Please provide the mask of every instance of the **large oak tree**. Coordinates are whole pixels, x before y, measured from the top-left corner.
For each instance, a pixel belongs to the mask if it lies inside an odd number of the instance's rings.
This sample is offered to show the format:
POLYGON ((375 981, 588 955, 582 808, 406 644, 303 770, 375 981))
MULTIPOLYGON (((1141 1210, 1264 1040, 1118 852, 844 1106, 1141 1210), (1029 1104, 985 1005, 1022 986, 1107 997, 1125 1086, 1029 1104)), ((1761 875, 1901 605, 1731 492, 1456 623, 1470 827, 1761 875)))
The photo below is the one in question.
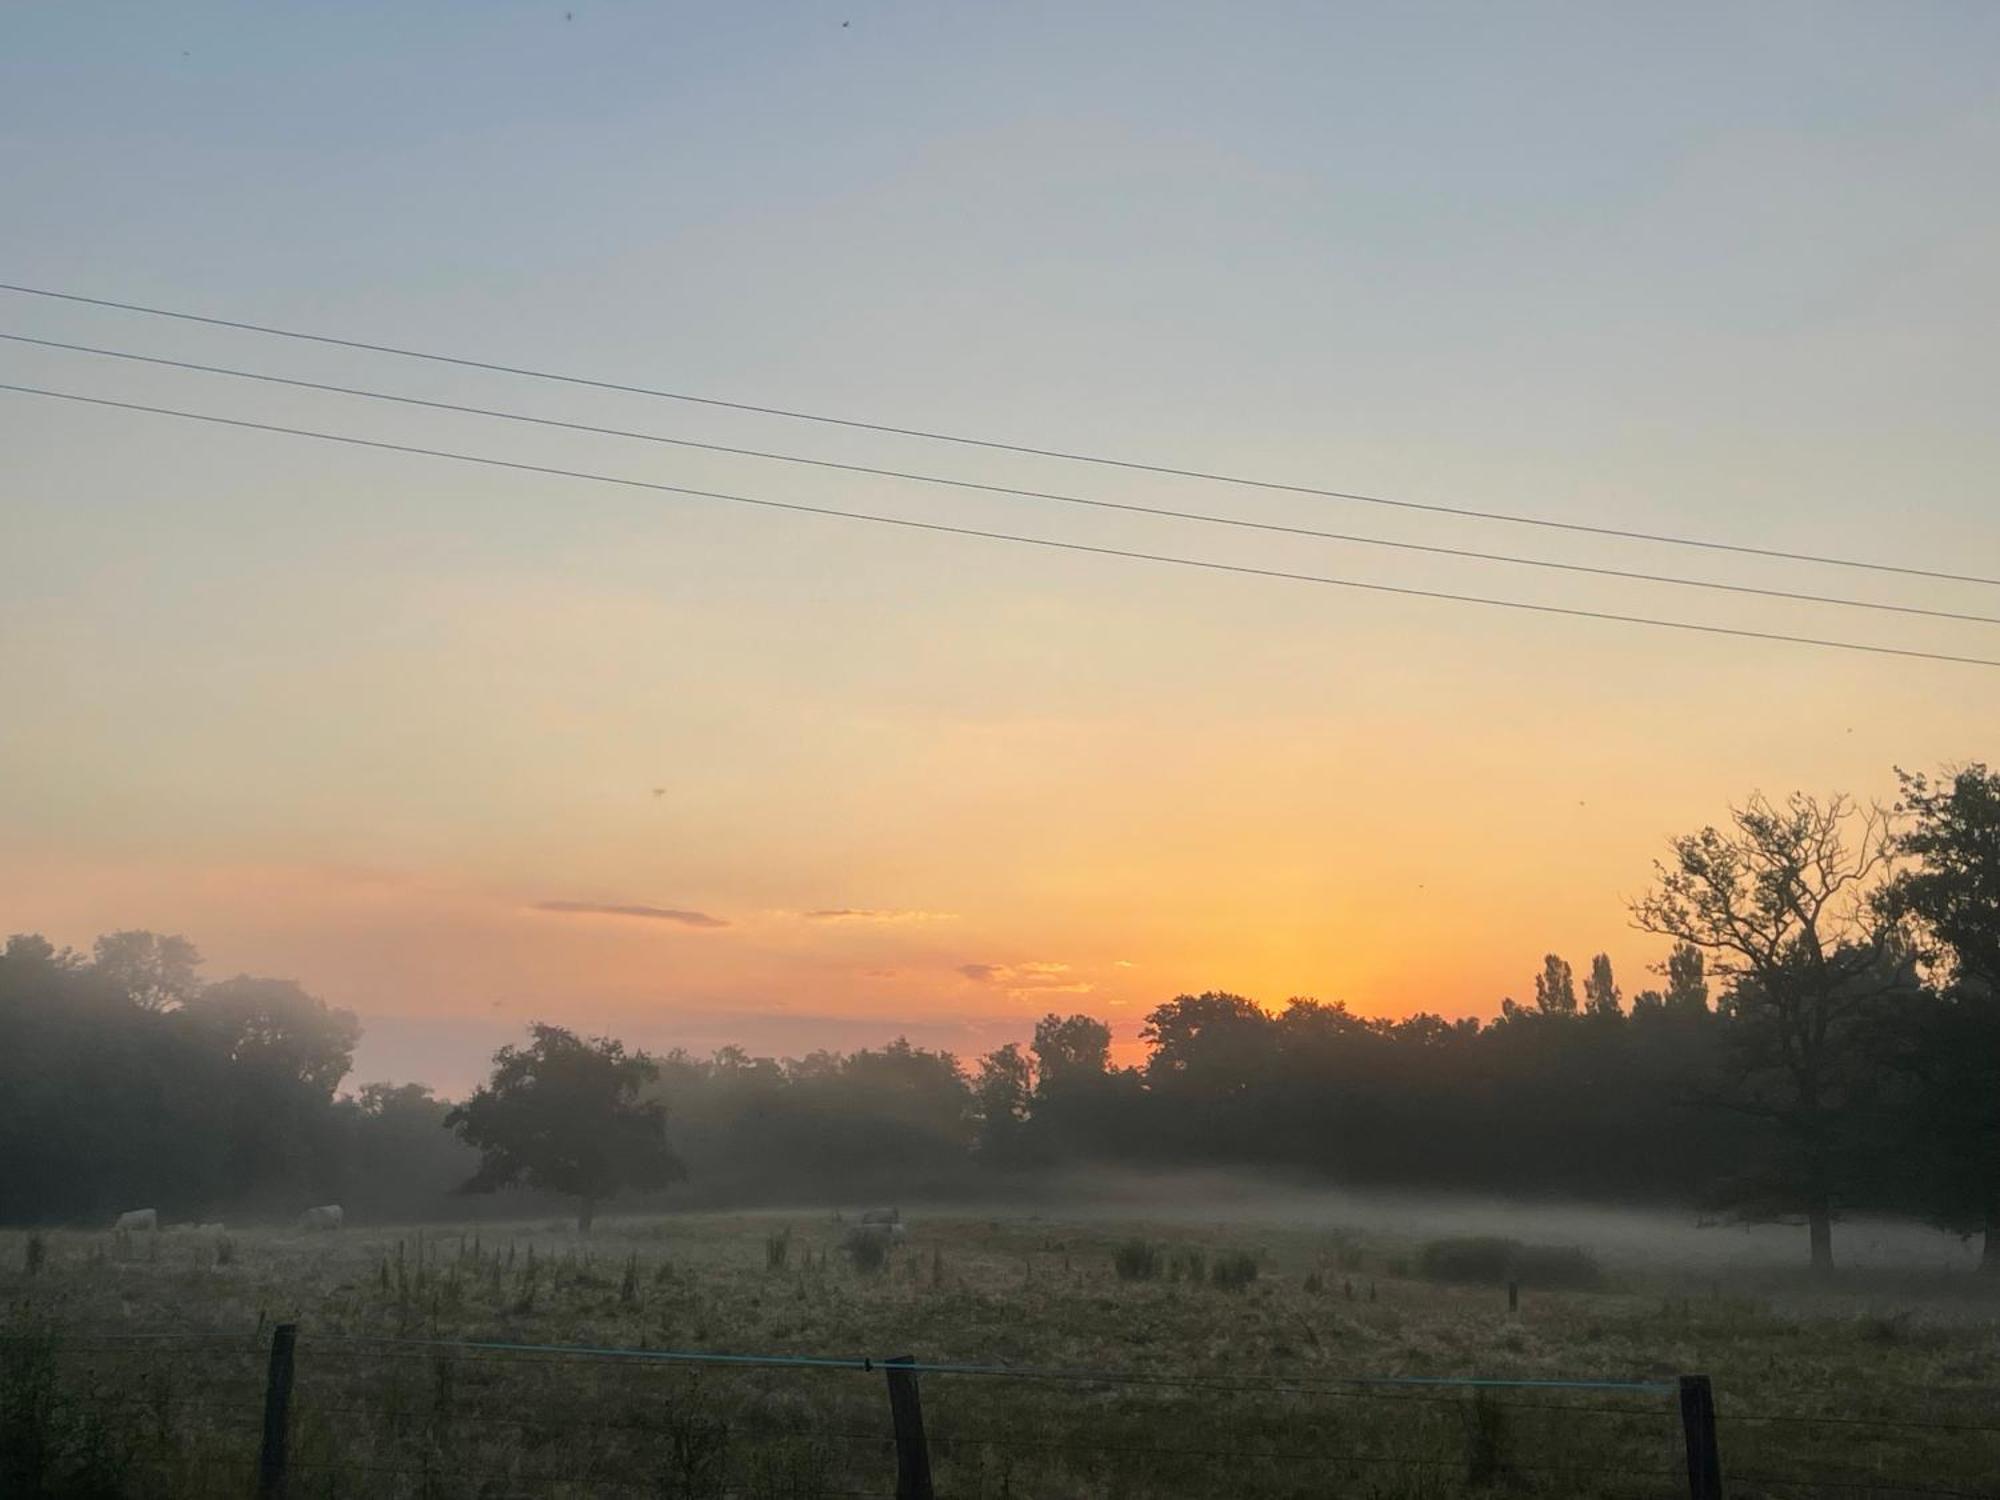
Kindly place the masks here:
POLYGON ((660 1188, 685 1176, 683 1164, 665 1140, 665 1106, 640 1097, 643 1088, 658 1079, 658 1065, 645 1052, 628 1052, 613 1038, 582 1039, 560 1027, 535 1022, 527 1048, 505 1047, 495 1054, 491 1080, 446 1117, 445 1124, 481 1153, 481 1163, 464 1190, 483 1193, 518 1184, 576 1199, 579 1233, 589 1232, 598 1206, 625 1190, 660 1188))
POLYGON ((1888 813, 1837 794, 1824 801, 1797 792, 1778 805, 1758 794, 1731 810, 1727 828, 1710 827, 1672 840, 1670 858, 1656 864, 1656 886, 1630 908, 1637 926, 1702 950, 1710 972, 1724 981, 1725 1063, 1710 1097, 1714 1103, 1768 1123, 1779 1147, 1768 1167, 1766 1187, 1809 1224, 1811 1263, 1819 1271, 1833 1267, 1831 1227, 1838 1201, 1868 1145, 1868 1109, 1882 1081, 1880 1021, 1886 1004, 1909 988, 1908 967, 1898 961, 1894 930, 1872 898, 1889 867, 1893 846, 1888 813))

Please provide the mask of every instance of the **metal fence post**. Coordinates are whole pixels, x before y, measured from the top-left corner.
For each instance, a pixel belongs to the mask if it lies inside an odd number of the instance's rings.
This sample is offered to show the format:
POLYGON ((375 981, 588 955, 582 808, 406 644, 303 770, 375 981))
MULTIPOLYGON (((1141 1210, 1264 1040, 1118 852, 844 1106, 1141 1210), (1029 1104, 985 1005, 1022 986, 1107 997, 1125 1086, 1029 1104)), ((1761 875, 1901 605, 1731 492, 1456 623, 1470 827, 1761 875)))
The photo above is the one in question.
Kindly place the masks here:
POLYGON ((914 1365, 914 1356, 904 1355, 882 1361, 888 1385, 897 1457, 896 1500, 935 1500, 916 1372, 896 1367, 914 1365))
POLYGON ((285 1322, 274 1329, 268 1367, 257 1495, 262 1500, 283 1495, 285 1486, 289 1407, 294 1375, 294 1351, 298 1325, 285 1322))
POLYGON ((1722 1500, 1723 1493, 1716 1430, 1716 1415, 1710 1378, 1705 1375, 1682 1375, 1678 1381, 1680 1409, 1684 1431, 1690 1500, 1722 1500))

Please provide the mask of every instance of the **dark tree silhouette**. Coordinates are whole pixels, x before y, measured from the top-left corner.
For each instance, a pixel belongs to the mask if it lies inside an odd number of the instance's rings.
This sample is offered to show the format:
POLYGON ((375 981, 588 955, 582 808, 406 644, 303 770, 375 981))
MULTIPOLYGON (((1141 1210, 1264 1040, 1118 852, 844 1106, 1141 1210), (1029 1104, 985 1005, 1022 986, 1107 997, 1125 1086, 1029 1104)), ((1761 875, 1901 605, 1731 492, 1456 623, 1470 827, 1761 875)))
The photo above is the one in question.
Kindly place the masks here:
POLYGON ((92 968, 97 977, 143 1010, 158 1011, 175 1009, 187 1002, 200 988, 198 973, 202 958, 193 944, 182 935, 164 935, 144 930, 127 930, 101 935, 94 944, 92 968))
POLYGON ((1837 795, 1824 802, 1796 792, 1780 807, 1757 794, 1732 812, 1727 832, 1712 827, 1672 840, 1670 860, 1656 864, 1656 888, 1631 907, 1637 926, 1701 949, 1731 986, 1722 1003, 1730 1021, 1728 1059, 1715 1102, 1773 1125, 1782 1143, 1771 1186, 1807 1217, 1812 1266, 1823 1271, 1833 1267, 1831 1227, 1838 1196, 1849 1174, 1861 1115, 1881 1077, 1878 1023, 1885 1004, 1908 979, 1894 959, 1893 936, 1869 897, 1892 856, 1887 814, 1837 795))
POLYGON ((491 1080, 447 1116, 444 1123, 481 1154, 480 1166, 464 1186, 466 1191, 487 1192, 518 1184, 575 1198, 579 1233, 589 1232, 598 1206, 624 1190, 662 1187, 685 1176, 684 1166, 665 1140, 665 1105, 640 1099, 641 1090, 658 1077, 658 1065, 644 1052, 627 1053, 622 1043, 611 1038, 582 1039, 560 1027, 535 1022, 527 1048, 504 1047, 495 1054, 491 1080))
POLYGON ((1668 983, 1663 1002, 1667 1009, 1696 1014, 1706 1014, 1709 1010, 1709 988, 1706 976, 1706 960, 1702 948, 1688 942, 1677 942, 1663 967, 1668 983))
POLYGON ((1036 1023, 1032 1044, 1038 1077, 1044 1085, 1059 1086, 1070 1081, 1103 1075, 1109 1070, 1111 1033, 1108 1025, 1080 1013, 1063 1018, 1051 1012, 1036 1023))
POLYGON ((1009 1043, 983 1057, 972 1088, 978 1120, 978 1149, 982 1160, 995 1165, 1010 1166, 1022 1163, 1027 1125, 1033 1094, 1032 1068, 1019 1043, 1009 1043))
POLYGON ((1622 1013, 1621 994, 1614 977, 1609 954, 1599 953, 1593 957, 1590 972, 1584 983, 1585 1005, 1586 1013, 1599 1017, 1619 1017, 1622 1013))
POLYGON ((1555 953, 1545 955, 1543 971, 1535 977, 1536 1008, 1541 1014, 1553 1016, 1571 1016, 1577 1013, 1577 999, 1574 987, 1571 966, 1555 953))
POLYGON ((1941 1223, 1984 1235, 1982 1269, 2000 1277, 2000 775, 1977 763, 1953 771, 1942 784, 1902 770, 1899 809, 1913 820, 1896 841, 1898 851, 1917 863, 1897 873, 1882 895, 1885 913, 1910 924, 1921 954, 1938 976, 1939 989, 1923 998, 1908 1030, 1903 1055, 1918 1081, 1911 1114, 1917 1152, 1932 1164, 1932 1213, 1941 1223))

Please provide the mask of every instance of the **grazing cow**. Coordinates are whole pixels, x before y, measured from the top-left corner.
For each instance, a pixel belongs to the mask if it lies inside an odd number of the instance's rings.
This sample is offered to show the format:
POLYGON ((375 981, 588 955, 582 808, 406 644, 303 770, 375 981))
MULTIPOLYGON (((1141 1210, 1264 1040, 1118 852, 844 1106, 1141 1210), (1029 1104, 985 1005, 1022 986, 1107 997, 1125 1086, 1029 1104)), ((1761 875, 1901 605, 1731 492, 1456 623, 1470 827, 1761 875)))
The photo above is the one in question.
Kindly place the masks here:
POLYGON ((326 1205, 307 1209, 299 1216, 298 1227, 303 1230, 339 1230, 343 1223, 343 1211, 340 1205, 326 1205))
POLYGON ((895 1225, 900 1223, 900 1214, 897 1208, 892 1208, 866 1210, 861 1214, 860 1221, 863 1226, 895 1225))
POLYGON ((157 1230, 159 1226, 157 1209, 146 1208, 121 1213, 116 1220, 114 1228, 118 1231, 157 1230))

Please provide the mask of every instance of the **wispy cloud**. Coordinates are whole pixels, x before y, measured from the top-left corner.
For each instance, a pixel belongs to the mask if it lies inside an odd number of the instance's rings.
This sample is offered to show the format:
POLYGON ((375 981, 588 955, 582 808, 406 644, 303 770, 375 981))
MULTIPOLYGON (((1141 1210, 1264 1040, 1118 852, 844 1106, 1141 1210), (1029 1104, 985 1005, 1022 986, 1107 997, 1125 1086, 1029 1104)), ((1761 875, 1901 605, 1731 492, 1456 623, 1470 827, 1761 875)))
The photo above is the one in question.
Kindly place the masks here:
POLYGON ((973 983, 1003 986, 1013 996, 1091 992, 1095 987, 1089 982, 1072 978, 1070 964, 1054 961, 1031 961, 1015 964, 967 963, 957 966, 957 973, 973 983))
POLYGON ((901 923, 957 920, 957 914, 953 913, 906 909, 827 908, 806 911, 802 914, 806 920, 823 922, 901 923))
POLYGON ((680 910, 637 904, 617 904, 574 901, 552 900, 535 903, 533 910, 552 913, 612 916, 662 921, 690 927, 708 929, 731 926, 727 920, 696 911, 680 910))

